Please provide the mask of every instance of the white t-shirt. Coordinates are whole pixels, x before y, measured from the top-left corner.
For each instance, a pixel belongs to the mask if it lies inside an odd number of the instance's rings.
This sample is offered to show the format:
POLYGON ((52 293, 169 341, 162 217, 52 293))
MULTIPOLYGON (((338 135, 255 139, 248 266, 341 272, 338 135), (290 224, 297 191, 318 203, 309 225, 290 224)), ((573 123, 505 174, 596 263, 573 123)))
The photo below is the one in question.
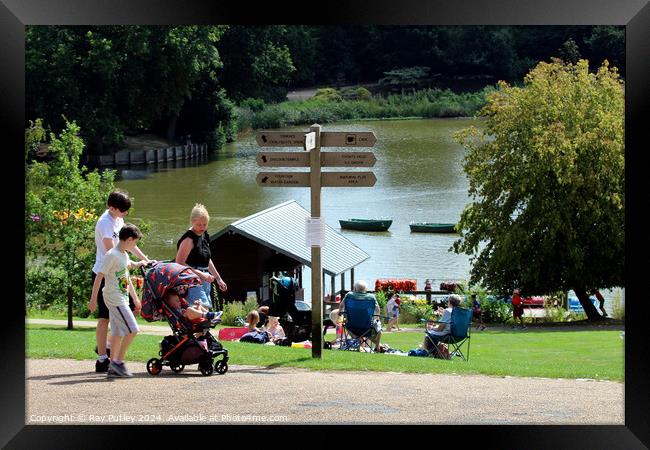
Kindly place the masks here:
POLYGON ((113 218, 107 209, 99 218, 95 227, 96 255, 95 263, 92 270, 95 274, 99 273, 103 257, 107 253, 103 242, 103 239, 108 238, 112 239, 114 247, 116 246, 119 241, 119 232, 124 225, 124 221, 123 218, 113 218))
POLYGON ((399 306, 397 305, 395 297, 391 297, 391 298, 387 303, 387 312, 389 316, 393 317, 399 315, 399 306))
POLYGON ((451 333, 451 325, 450 327, 451 322, 452 309, 453 308, 449 307, 445 309, 444 308, 442 316, 439 322, 446 323, 445 327, 443 331, 437 331, 433 330, 428 333, 430 333, 439 336, 443 336, 451 333))
POLYGON ((104 301, 107 306, 128 306, 129 303, 127 287, 128 289, 129 270, 128 272, 129 257, 127 253, 115 247, 104 255, 100 269, 98 273, 104 274, 105 280, 105 284, 103 290, 103 295, 104 301))

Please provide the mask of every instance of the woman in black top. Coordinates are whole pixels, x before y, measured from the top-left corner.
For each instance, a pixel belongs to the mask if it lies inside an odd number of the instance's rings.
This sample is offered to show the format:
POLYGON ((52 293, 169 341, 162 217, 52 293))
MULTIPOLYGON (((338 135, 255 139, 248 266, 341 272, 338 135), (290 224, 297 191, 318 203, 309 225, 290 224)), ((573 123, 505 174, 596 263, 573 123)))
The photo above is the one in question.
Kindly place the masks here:
POLYGON ((197 203, 192 210, 191 217, 191 227, 182 235, 177 244, 177 254, 175 260, 176 263, 189 266, 197 270, 204 280, 203 286, 199 289, 198 287, 189 289, 185 299, 188 303, 193 304, 196 299, 200 301, 202 305, 208 308, 212 308, 212 304, 210 296, 211 284, 215 280, 218 286, 221 291, 226 291, 227 287, 213 263, 211 259, 211 254, 209 244, 209 236, 207 232, 207 228, 209 220, 209 215, 206 208, 202 205, 197 203))

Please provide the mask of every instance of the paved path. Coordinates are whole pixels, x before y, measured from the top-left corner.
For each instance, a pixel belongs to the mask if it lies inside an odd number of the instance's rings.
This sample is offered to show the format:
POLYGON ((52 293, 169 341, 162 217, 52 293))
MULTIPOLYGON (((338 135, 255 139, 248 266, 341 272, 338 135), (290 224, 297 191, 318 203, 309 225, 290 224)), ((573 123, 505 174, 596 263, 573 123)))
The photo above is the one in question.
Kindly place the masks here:
POLYGON ((333 372, 277 367, 232 366, 225 375, 201 376, 193 365, 180 374, 174 374, 166 367, 158 378, 147 375, 144 363, 126 362, 135 375, 132 379, 106 379, 105 375, 89 372, 90 361, 48 359, 27 359, 26 364, 26 424, 60 423, 131 423, 332 424, 601 424, 624 425, 624 383, 604 381, 453 375, 355 372, 333 372))

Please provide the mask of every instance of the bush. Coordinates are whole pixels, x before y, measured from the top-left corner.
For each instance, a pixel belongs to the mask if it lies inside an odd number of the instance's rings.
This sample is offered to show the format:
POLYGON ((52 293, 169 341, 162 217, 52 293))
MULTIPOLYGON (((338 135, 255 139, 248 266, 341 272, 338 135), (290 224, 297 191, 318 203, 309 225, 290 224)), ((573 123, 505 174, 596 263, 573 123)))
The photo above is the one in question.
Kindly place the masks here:
POLYGON ((30 309, 45 310, 49 309, 56 304, 60 306, 65 306, 66 300, 61 293, 60 287, 65 281, 66 277, 62 268, 51 267, 44 265, 42 266, 27 266, 25 276, 26 307, 30 309))
POLYGON ((430 318, 433 314, 433 307, 427 303, 426 299, 409 298, 405 296, 401 295, 400 314, 400 323, 411 323, 420 324, 422 319, 430 318))
POLYGON ((509 303, 503 300, 493 296, 487 296, 483 298, 477 298, 481 306, 481 310, 483 315, 483 319, 485 323, 506 323, 512 316, 512 305, 509 303))
POLYGON ((315 100, 323 100, 329 102, 341 102, 343 99, 340 93, 336 89, 332 88, 324 88, 322 89, 318 89, 315 94, 313 98, 315 100))
POLYGON ((266 105, 263 99, 251 98, 247 98, 240 103, 240 107, 248 109, 253 112, 258 112, 263 111, 266 105))
POLYGON ((346 88, 341 90, 340 95, 344 100, 367 101, 372 99, 372 93, 366 88, 361 86, 356 88, 346 88))
POLYGON ((617 291, 612 300, 612 309, 613 319, 621 320, 625 320, 625 309, 623 301, 622 303, 621 293, 617 291))
POLYGON ((246 315, 244 307, 244 303, 237 301, 233 301, 224 304, 223 311, 221 318, 221 324, 229 326, 237 326, 241 325, 236 320, 238 317, 243 319, 246 315))

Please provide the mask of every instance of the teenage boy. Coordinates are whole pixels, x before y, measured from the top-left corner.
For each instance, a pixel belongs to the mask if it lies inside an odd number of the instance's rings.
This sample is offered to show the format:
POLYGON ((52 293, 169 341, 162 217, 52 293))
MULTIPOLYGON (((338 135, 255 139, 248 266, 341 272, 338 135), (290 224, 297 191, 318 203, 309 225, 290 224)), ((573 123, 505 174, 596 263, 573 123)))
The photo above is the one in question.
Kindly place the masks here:
MULTIPOLYGON (((124 218, 128 213, 131 206, 131 200, 125 192, 115 189, 109 196, 107 202, 108 209, 100 216, 95 227, 96 260, 92 270, 92 282, 94 283, 101 266, 104 255, 111 249, 117 245, 119 232, 124 225, 124 218)), ((98 356, 95 366, 96 372, 106 372, 110 363, 106 344, 108 335, 109 313, 104 302, 102 289, 104 286, 102 281, 98 295, 98 318, 96 332, 96 349, 98 356)), ((139 259, 149 262, 149 260, 136 245, 132 251, 139 259)), ((134 306, 133 299, 129 297, 129 305, 133 310, 134 306)))
POLYGON ((104 256, 99 270, 94 281, 89 308, 93 313, 98 307, 98 294, 103 280, 105 280, 103 291, 104 303, 108 310, 111 329, 112 330, 111 345, 113 355, 107 369, 107 377, 130 377, 134 375, 124 366, 124 357, 129 345, 139 330, 133 313, 129 307, 129 292, 132 296, 135 307, 135 314, 140 313, 141 305, 131 281, 129 269, 141 267, 147 261, 131 262, 127 252, 133 251, 142 235, 139 229, 133 224, 126 224, 119 232, 118 236, 119 240, 117 246, 109 250, 104 256))

